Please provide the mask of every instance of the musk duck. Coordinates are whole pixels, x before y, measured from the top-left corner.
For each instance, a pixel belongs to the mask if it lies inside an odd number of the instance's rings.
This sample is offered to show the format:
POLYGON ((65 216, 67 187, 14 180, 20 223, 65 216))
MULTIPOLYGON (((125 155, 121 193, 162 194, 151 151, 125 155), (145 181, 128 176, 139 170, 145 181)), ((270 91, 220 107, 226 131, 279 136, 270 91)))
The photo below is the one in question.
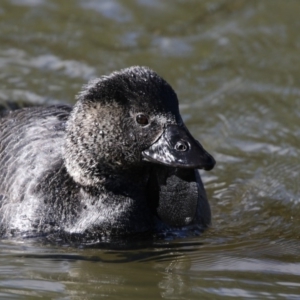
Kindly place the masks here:
POLYGON ((201 230, 209 225, 211 217, 210 209, 198 169, 211 170, 215 164, 215 160, 190 133, 183 122, 179 110, 177 97, 171 86, 152 70, 146 67, 135 66, 117 71, 89 82, 78 95, 76 104, 72 107, 65 105, 54 105, 47 107, 32 107, 15 110, 0 118, 0 232, 2 237, 48 237, 59 240, 74 240, 84 243, 113 240, 113 238, 170 232, 180 229, 189 230, 201 230))

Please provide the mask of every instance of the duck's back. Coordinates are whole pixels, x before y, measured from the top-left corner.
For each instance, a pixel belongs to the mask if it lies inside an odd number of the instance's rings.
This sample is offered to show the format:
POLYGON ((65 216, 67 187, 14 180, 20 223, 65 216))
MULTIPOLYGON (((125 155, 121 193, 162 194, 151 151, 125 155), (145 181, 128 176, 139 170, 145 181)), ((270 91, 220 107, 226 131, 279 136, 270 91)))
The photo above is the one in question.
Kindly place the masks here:
POLYGON ((36 194, 41 177, 50 172, 54 165, 62 165, 62 148, 63 138, 65 134, 65 124, 71 110, 69 106, 52 106, 44 108, 40 107, 22 109, 11 112, 6 116, 0 119, 0 213, 1 231, 6 235, 15 231, 31 231, 39 204, 36 194))

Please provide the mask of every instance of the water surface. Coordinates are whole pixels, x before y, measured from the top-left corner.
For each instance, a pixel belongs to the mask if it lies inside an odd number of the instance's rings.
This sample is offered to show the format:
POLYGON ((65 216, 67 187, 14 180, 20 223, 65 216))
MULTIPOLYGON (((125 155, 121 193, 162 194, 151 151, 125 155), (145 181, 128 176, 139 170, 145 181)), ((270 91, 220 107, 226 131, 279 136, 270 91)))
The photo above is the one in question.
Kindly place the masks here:
POLYGON ((0 299, 98 299, 102 297, 110 299, 300 299, 300 166, 299 162, 300 116, 300 35, 300 6, 298 0, 248 1, 244 0, 186 1, 115 0, 111 1, 81 0, 68 1, 48 0, 2 0, 0 8, 0 103, 12 102, 33 104, 74 103, 74 96, 89 79, 132 65, 147 65, 164 77, 174 88, 179 96, 181 113, 191 132, 218 161, 214 171, 202 173, 212 208, 213 220, 211 228, 199 237, 167 241, 157 241, 154 245, 134 247, 126 250, 73 248, 68 246, 53 246, 31 241, 0 241, 0 299))

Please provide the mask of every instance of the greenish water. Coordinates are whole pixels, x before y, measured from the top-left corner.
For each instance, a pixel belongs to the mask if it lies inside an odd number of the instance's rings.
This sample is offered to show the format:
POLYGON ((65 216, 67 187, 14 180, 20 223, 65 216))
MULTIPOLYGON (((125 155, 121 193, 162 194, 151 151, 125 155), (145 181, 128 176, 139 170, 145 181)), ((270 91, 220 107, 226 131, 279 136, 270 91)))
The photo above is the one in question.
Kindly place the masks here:
POLYGON ((300 34, 300 4, 298 0, 249 1, 243 0, 188 1, 128 0, 99 1, 93 0, 60 1, 56 0, 2 0, 0 6, 0 101, 27 102, 34 104, 73 103, 75 93, 90 79, 130 65, 147 65, 164 77, 176 89, 181 105, 181 112, 191 132, 218 161, 214 171, 202 173, 212 208, 213 222, 211 228, 199 237, 170 241, 160 241, 152 246, 126 250, 98 249, 82 249, 39 244, 28 241, 0 241, 0 299, 154 299, 300 299, 300 120, 300 34))

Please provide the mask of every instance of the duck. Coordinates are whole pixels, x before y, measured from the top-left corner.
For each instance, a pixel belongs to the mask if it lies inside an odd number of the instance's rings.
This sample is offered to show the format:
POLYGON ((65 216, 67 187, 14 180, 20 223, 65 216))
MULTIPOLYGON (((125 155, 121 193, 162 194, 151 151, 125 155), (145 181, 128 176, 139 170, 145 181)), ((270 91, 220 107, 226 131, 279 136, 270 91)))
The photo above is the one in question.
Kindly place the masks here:
POLYGON ((212 170, 216 161, 191 134, 185 125, 180 114, 177 96, 170 84, 148 67, 133 66, 90 81, 82 89, 76 97, 76 105, 54 105, 42 107, 27 107, 11 111, 0 118, 0 234, 2 238, 20 237, 25 238, 42 237, 54 240, 90 243, 134 236, 143 236, 182 230, 202 230, 209 226, 211 219, 211 211, 205 190, 198 169, 212 170))

